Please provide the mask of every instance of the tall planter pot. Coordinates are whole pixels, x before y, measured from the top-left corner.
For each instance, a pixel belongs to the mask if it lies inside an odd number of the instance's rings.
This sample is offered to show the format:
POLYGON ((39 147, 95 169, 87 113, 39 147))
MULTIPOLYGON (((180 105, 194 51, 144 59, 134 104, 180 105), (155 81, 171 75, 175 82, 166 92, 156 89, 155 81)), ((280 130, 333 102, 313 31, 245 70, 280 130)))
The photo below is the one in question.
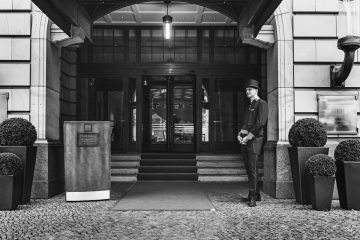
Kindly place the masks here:
POLYGON ((344 161, 336 161, 337 170, 336 175, 336 179, 339 197, 340 204, 341 208, 350 210, 352 209, 356 210, 360 210, 360 188, 359 190, 360 182, 360 162, 344 161))
POLYGON ((294 190, 296 201, 301 204, 311 204, 311 198, 309 180, 310 176, 307 175, 305 169, 305 162, 312 156, 316 154, 325 154, 327 155, 329 151, 329 147, 288 147, 292 175, 293 181, 294 190))
POLYGON ((0 153, 7 152, 13 153, 17 155, 18 157, 24 161, 24 172, 22 178, 22 195, 21 200, 19 204, 25 204, 29 202, 30 201, 33 178, 35 166, 36 158, 37 147, 33 146, 0 146, 0 153))
POLYGON ((311 176, 310 179, 311 201, 311 202, 313 209, 320 211, 326 210, 330 210, 331 209, 331 205, 333 193, 334 188, 335 176, 311 176))
POLYGON ((17 209, 18 205, 19 204, 21 200, 22 186, 22 181, 21 176, 22 175, 19 174, 15 175, 0 175, 0 184, 1 188, 0 203, 0 210, 12 210, 17 209))

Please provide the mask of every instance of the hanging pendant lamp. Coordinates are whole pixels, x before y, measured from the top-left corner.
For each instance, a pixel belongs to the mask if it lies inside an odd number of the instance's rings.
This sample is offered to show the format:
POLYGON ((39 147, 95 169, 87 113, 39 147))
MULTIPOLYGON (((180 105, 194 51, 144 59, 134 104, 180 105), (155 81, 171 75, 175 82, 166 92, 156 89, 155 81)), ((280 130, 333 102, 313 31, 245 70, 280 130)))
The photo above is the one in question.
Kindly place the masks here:
POLYGON ((163 18, 163 28, 164 38, 168 40, 169 39, 171 39, 172 29, 172 23, 173 17, 168 14, 168 5, 171 2, 168 0, 166 1, 164 1, 167 6, 167 13, 163 18))

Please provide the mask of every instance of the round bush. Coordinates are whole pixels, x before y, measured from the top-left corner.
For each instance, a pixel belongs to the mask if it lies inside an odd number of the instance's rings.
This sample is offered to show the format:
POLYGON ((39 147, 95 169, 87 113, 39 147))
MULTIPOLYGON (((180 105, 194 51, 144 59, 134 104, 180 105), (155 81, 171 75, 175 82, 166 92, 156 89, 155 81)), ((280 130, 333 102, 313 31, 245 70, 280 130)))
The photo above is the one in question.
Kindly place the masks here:
POLYGON ((304 118, 306 119, 301 119, 294 123, 290 129, 289 134, 289 140, 290 144, 294 147, 321 147, 325 145, 327 141, 327 133, 325 128, 318 120, 310 118, 304 118))
POLYGON ((337 162, 338 161, 360 161, 360 141, 358 140, 346 140, 340 142, 335 149, 334 156, 337 162))
POLYGON ((324 154, 317 154, 312 156, 305 162, 305 166, 307 174, 313 176, 332 176, 335 174, 336 170, 336 165, 334 159, 324 154))
POLYGON ((3 146, 32 146, 36 140, 37 139, 37 135, 35 127, 28 120, 21 118, 11 118, 4 121, 0 124, 0 145, 3 146))
POLYGON ((23 169, 23 161, 16 155, 12 153, 0 153, 0 175, 14 175, 18 173, 21 173, 23 169))

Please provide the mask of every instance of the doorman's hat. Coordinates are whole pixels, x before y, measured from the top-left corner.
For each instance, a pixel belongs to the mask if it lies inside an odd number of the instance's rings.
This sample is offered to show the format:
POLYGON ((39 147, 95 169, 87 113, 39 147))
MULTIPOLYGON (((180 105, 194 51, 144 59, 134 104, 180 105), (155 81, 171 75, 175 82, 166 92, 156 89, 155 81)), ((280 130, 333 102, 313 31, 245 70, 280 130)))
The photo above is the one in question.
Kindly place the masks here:
POLYGON ((250 87, 258 89, 260 88, 259 86, 259 82, 257 80, 253 79, 249 79, 246 83, 246 88, 250 87))

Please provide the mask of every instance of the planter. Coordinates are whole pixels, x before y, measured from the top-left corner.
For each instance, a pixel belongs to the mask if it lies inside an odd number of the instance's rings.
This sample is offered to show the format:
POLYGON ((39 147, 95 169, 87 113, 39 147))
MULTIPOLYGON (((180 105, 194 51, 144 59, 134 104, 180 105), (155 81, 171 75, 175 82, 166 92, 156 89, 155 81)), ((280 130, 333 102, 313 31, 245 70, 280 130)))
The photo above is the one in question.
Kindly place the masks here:
POLYGON ((313 209, 320 211, 325 210, 329 210, 331 209, 331 205, 334 188, 335 176, 314 176, 310 178, 311 200, 312 205, 313 209))
POLYGON ((21 189, 22 184, 22 180, 20 175, 0 175, 0 184, 1 188, 0 203, 0 210, 12 210, 17 209, 19 203, 20 203, 21 199, 22 187, 21 189))
POLYGON ((352 209, 356 210, 360 210, 360 188, 359 190, 360 182, 360 162, 342 161, 336 161, 337 169, 336 175, 336 179, 339 197, 340 204, 341 208, 350 210, 352 209))
POLYGON ((309 180, 310 176, 307 175, 305 169, 305 163, 309 158, 311 156, 322 153, 323 154, 328 154, 330 148, 326 147, 288 147, 292 175, 293 181, 294 190, 296 201, 301 204, 311 204, 311 197, 309 184, 309 180))
POLYGON ((36 158, 37 147, 31 146, 0 146, 0 153, 7 152, 13 153, 17 155, 20 159, 24 160, 24 173, 22 179, 22 195, 20 204, 25 204, 29 202, 30 201, 32 184, 33 180, 34 170, 35 166, 36 158))

